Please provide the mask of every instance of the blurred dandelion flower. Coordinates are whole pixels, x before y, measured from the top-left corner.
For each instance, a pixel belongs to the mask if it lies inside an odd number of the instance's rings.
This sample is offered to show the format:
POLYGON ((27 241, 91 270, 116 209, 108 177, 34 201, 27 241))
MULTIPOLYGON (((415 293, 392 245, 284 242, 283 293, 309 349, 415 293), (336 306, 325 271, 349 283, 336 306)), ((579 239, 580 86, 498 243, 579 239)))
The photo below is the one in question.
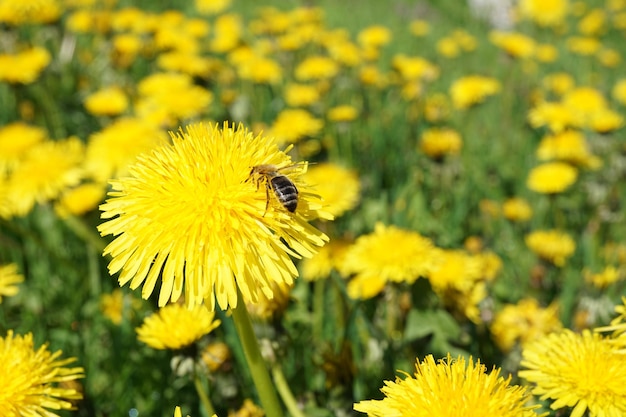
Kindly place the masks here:
POLYGON ((269 130, 265 135, 275 138, 279 144, 288 143, 294 143, 304 138, 317 135, 321 130, 323 126, 323 121, 314 117, 309 111, 302 109, 285 109, 279 113, 276 119, 269 130))
POLYGON ((420 150, 433 159, 441 159, 447 155, 458 155, 462 147, 463 142, 460 135, 456 130, 449 128, 431 128, 426 130, 422 133, 419 145, 420 150))
POLYGON ((3 0, 0 4, 0 23, 4 23, 15 26, 29 24, 42 24, 54 22, 59 18, 62 12, 62 8, 60 2, 56 0, 37 0, 25 2, 20 0, 3 0))
POLYGON ((449 354, 446 358, 436 362, 432 355, 428 355, 421 363, 417 362, 414 377, 398 378, 394 382, 385 380, 385 385, 381 390, 386 397, 381 400, 366 400, 355 404, 353 409, 373 417, 428 417, 432 416, 445 417, 470 416, 529 417, 537 416, 533 406, 526 406, 531 394, 523 387, 510 384, 511 377, 505 378, 500 375, 500 368, 494 368, 490 373, 479 360, 475 361, 470 357, 467 361, 462 356, 453 360, 449 354))
POLYGON ((581 127, 581 120, 578 119, 570 107, 558 102, 550 102, 542 101, 529 110, 528 119, 531 126, 535 128, 546 126, 553 132, 559 133, 569 127, 581 127))
POLYGON ((538 256, 560 267, 564 266, 566 259, 570 257, 574 252, 576 247, 574 240, 566 233, 556 230, 539 230, 529 233, 525 238, 526 245, 538 256))
POLYGON ((619 315, 612 320, 609 326, 602 327, 594 329, 598 332, 612 332, 611 337, 607 341, 617 348, 619 353, 626 354, 626 296, 622 296, 622 304, 615 307, 615 312, 619 315))
POLYGON ((190 308, 180 304, 171 304, 161 308, 156 312, 145 318, 141 326, 136 329, 138 339, 149 346, 155 349, 169 349, 174 350, 181 349, 190 345, 215 329, 221 324, 220 320, 214 320, 215 311, 209 311, 206 306, 200 305, 190 308))
POLYGON ((18 162, 27 152, 30 149, 37 144, 43 142, 47 135, 45 130, 41 127, 33 126, 18 121, 0 127, 0 172, 3 172, 14 167, 18 162))
POLYGON ((47 66, 51 60, 51 55, 45 48, 39 47, 33 47, 33 48, 19 52, 15 54, 0 54, 0 81, 5 81, 11 83, 29 84, 33 82, 39 77, 41 73, 47 66))
POLYGON ((582 271, 586 282, 591 284, 598 288, 602 289, 607 287, 612 284, 624 278, 618 269, 613 266, 608 266, 601 271, 597 273, 593 273, 587 270, 582 271))
POLYGON ((608 105, 607 101, 601 92, 595 88, 589 87, 576 87, 566 92, 562 98, 562 103, 574 113, 576 117, 585 121, 586 122, 592 114, 600 110, 606 109, 608 105))
POLYGON ((554 194, 562 192, 569 188, 576 180, 579 172, 569 164, 562 162, 549 162, 540 165, 532 169, 529 174, 527 180, 527 187, 532 191, 545 194, 554 194))
POLYGON ((573 89, 575 85, 575 81, 572 75, 566 72, 558 72, 547 75, 543 78, 542 83, 543 87, 549 91, 561 96, 573 89))
POLYGON ((586 330, 580 335, 566 328, 561 332, 548 335, 525 345, 521 365, 526 369, 518 372, 520 377, 535 385, 532 392, 543 400, 549 399, 553 401, 550 406, 554 411, 571 406, 570 417, 582 417, 588 409, 590 416, 619 416, 626 415, 626 355, 619 353, 609 341, 598 334, 586 330))
POLYGON ((503 203, 502 208, 503 213, 504 217, 511 221, 517 222, 521 222, 529 220, 532 216, 533 212, 532 208, 526 200, 519 197, 514 197, 509 199, 508 199, 503 203))
POLYGON ((194 4, 197 11, 202 14, 209 15, 213 15, 221 13, 227 9, 231 5, 232 0, 194 0, 194 4))
POLYGON ((246 307, 251 317, 263 321, 272 321, 282 317, 291 300, 291 291, 293 287, 293 283, 290 284, 284 283, 271 282, 272 296, 271 298, 260 296, 258 300, 254 303, 247 304, 246 307))
POLYGON ((409 29, 411 33, 415 36, 420 37, 427 35, 430 31, 430 24, 425 20, 417 19, 411 21, 409 25, 409 29))
POLYGON ((103 200, 105 193, 105 187, 103 184, 89 183, 85 183, 71 189, 65 190, 55 205, 55 211, 62 217, 66 217, 70 215, 79 216, 97 208, 99 204, 103 200))
POLYGON ((354 121, 358 116, 358 110, 354 107, 350 105, 340 105, 329 109, 327 115, 328 119, 335 122, 347 122, 354 121))
POLYGON ((597 53, 597 58, 600 63, 604 66, 608 68, 614 68, 618 66, 621 62, 622 58, 619 52, 613 49, 608 48, 604 48, 597 53))
POLYGON ((569 0, 521 0, 518 4, 519 12, 522 17, 529 19, 541 26, 548 27, 555 27, 563 24, 569 11, 569 0))
POLYGON ((211 342, 202 351, 200 355, 202 362, 210 372, 216 372, 222 369, 228 368, 229 362, 232 356, 231 350, 227 344, 223 342, 211 342))
POLYGON ((309 56, 299 63, 295 69, 295 78, 300 81, 321 80, 326 80, 332 78, 337 75, 340 69, 336 61, 331 58, 323 56, 309 56))
POLYGON ((424 116, 426 120, 432 123, 440 122, 446 120, 450 115, 450 101, 446 95, 442 93, 434 93, 434 94, 426 96, 424 102, 424 116))
POLYGON ((497 312, 490 328, 494 340, 500 349, 505 352, 510 351, 516 343, 520 343, 522 346, 529 342, 554 332, 560 331, 563 327, 560 321, 558 311, 558 304, 553 304, 545 308, 541 307, 536 299, 530 298, 521 299, 517 304, 507 304, 501 310, 497 312))
POLYGON ((290 83, 286 86, 284 94, 286 104, 293 107, 305 106, 309 106, 316 103, 320 100, 320 92, 318 88, 312 85, 290 83))
POLYGON ((346 211, 351 210, 358 202, 360 191, 360 183, 357 175, 354 171, 332 163, 324 163, 311 166, 303 177, 311 187, 313 191, 321 197, 322 202, 324 209, 336 217, 343 215, 346 211))
POLYGON ((626 78, 622 78, 617 81, 614 85, 612 89, 612 97, 623 106, 626 106, 626 78))
POLYGON ((18 273, 17 266, 16 264, 8 264, 0 266, 0 304, 2 301, 2 297, 14 296, 18 293, 19 289, 16 285, 24 281, 24 277, 18 273))
POLYGON ((240 78, 244 80, 249 80, 255 83, 262 84, 276 84, 280 82, 283 76, 282 73, 283 71, 281 65, 276 60, 256 54, 239 63, 237 69, 240 78))
POLYGON ((538 146, 536 152, 537 158, 542 161, 551 160, 559 160, 571 163, 582 167, 595 168, 599 167, 602 163, 600 159, 591 153, 587 144, 584 134, 576 130, 566 130, 561 132, 544 136, 538 146))
POLYGON ((111 86, 95 92, 85 98, 84 105, 88 112, 94 115, 103 115, 110 116, 117 115, 124 112, 128 106, 128 98, 121 88, 116 86, 111 86))
POLYGON ((213 29, 214 36, 209 43, 210 50, 217 53, 225 53, 234 49, 239 45, 243 32, 243 25, 241 16, 233 13, 220 15, 215 21, 213 29))
POLYGON ((379 48, 389 43, 392 38, 392 34, 389 28, 379 25, 375 25, 366 28, 360 31, 357 35, 357 40, 360 46, 364 48, 379 48))
POLYGON ((483 102, 488 97, 498 93, 501 89, 500 82, 494 78, 477 75, 468 75, 455 80, 450 87, 450 94, 454 107, 458 109, 466 109, 472 106, 483 102))
POLYGON ((554 45, 548 44, 537 44, 535 51, 535 55, 536 59, 540 62, 549 63, 555 62, 559 55, 559 51, 554 45))
POLYGON ((195 124, 172 135, 173 144, 140 156, 130 170, 130 176, 112 182, 111 198, 101 206, 103 219, 108 220, 99 226, 100 234, 117 236, 104 251, 114 257, 109 266, 110 274, 120 272, 119 285, 130 283, 132 290, 143 284, 142 295, 145 299, 152 293, 159 277, 162 282, 158 305, 177 301, 184 292, 187 305, 191 307, 205 302, 213 310, 216 301, 222 309, 237 306, 238 290, 242 293, 244 303, 255 303, 263 294, 267 299, 272 297, 271 282, 291 283, 298 273, 289 256, 310 257, 328 240, 327 236, 307 223, 307 219, 320 216, 327 219, 333 217, 321 209, 320 201, 310 193, 301 179, 307 164, 296 164, 270 139, 250 133, 242 127, 195 124), (282 171, 300 191, 297 210, 292 214, 283 207, 262 177, 257 178, 250 173, 253 167, 268 164, 281 168, 290 167, 282 171))
POLYGON ((431 81, 438 78, 440 71, 438 67, 424 58, 418 56, 414 57, 401 54, 395 54, 392 60, 392 66, 404 81, 431 81))
POLYGON ((537 47, 536 42, 531 38, 521 33, 515 32, 492 31, 489 35, 489 38, 492 43, 506 52, 510 57, 526 59, 530 58, 535 54, 537 47))
POLYGON ((31 333, 21 336, 14 336, 13 331, 9 330, 5 338, 0 338, 0 368, 2 372, 2 378, 0 384, 0 414, 4 417, 18 417, 22 416, 37 417, 59 417, 49 410, 68 410, 74 408, 72 402, 82 398, 82 394, 75 389, 63 388, 57 386, 84 377, 82 367, 69 368, 65 366, 75 361, 75 358, 59 359, 63 352, 59 351, 52 353, 47 349, 47 344, 43 345, 38 349, 34 350, 33 338, 31 333))
POLYGON ((595 54, 599 52, 602 45, 599 40, 594 37, 585 37, 575 36, 567 39, 566 45, 569 50, 580 55, 585 56, 590 56, 595 54))
POLYGON ((429 276, 436 266, 439 258, 439 252, 434 246, 430 239, 426 238, 415 232, 401 229, 394 226, 387 226, 381 223, 376 223, 374 232, 360 236, 346 252, 339 269, 343 276, 355 275, 348 284, 348 294, 354 299, 364 299, 373 297, 380 293, 388 281, 414 283, 418 278, 429 276))
POLYGON ((601 109, 590 115, 587 124, 593 131, 600 133, 608 133, 618 129, 624 126, 624 117, 619 113, 610 109, 601 109))
POLYGON ((345 241, 333 239, 318 251, 313 257, 305 259, 301 262, 301 273, 304 280, 313 281, 326 278, 330 275, 332 269, 339 269, 346 252, 349 247, 349 243, 345 241))

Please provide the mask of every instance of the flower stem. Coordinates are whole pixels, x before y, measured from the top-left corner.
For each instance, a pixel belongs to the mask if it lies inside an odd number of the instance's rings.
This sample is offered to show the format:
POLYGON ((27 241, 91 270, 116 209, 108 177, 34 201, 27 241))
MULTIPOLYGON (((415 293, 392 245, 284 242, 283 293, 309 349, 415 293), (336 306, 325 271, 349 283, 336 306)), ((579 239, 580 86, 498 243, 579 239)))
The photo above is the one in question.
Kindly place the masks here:
POLYGON ((259 345, 253 330, 251 320, 241 293, 238 288, 238 298, 237 307, 232 310, 232 315, 235 325, 249 368, 252 378, 256 387, 261 404, 267 416, 278 417, 282 417, 283 413, 272 381, 267 368, 260 351, 259 345))
POLYGON ((306 417, 302 411, 298 406, 297 402, 292 393, 286 380, 283 372, 281 366, 276 362, 272 367, 272 375, 274 379, 276 386, 278 392, 286 406, 291 416, 292 417, 306 417))
POLYGON ((213 406, 209 397, 206 392, 204 387, 202 381, 200 381, 199 375, 196 373, 194 376, 194 384, 199 397, 202 404, 208 416, 212 416, 216 414, 213 406))

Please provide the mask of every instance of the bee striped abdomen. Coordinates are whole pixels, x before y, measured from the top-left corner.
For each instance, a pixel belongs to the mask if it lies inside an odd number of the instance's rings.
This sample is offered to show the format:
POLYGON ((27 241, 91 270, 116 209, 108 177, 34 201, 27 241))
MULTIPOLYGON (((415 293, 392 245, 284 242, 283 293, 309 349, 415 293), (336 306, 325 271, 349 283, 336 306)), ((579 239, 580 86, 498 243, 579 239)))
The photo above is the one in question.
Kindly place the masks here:
POLYGON ((271 187, 280 203, 290 212, 295 212, 298 202, 298 190, 290 179, 283 175, 278 175, 270 178, 271 187))

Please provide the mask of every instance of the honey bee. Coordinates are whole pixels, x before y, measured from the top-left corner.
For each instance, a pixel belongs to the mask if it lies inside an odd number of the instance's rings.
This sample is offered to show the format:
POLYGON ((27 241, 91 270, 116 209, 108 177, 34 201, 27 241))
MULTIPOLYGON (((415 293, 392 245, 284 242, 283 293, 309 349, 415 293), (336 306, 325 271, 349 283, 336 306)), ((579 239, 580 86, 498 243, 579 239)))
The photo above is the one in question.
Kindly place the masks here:
POLYGON ((280 168, 275 165, 269 164, 261 164, 253 167, 250 172, 250 177, 257 176, 257 188, 261 181, 265 181, 267 198, 266 207, 266 212, 269 205, 270 193, 270 188, 282 206, 290 212, 294 213, 298 204, 298 191, 295 185, 287 176, 280 173, 281 170, 292 167, 290 166, 280 168))

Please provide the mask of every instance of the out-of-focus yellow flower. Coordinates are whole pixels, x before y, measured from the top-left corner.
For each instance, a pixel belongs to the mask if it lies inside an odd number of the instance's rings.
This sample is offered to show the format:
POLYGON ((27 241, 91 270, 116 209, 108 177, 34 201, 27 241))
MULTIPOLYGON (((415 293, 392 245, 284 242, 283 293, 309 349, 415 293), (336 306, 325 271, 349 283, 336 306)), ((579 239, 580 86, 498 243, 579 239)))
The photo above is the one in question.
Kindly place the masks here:
POLYGON ((128 106, 128 98, 121 88, 113 86, 95 92, 85 98, 84 105, 88 112, 94 115, 105 115, 110 116, 117 115, 124 112, 128 106))
POLYGON ((566 92, 562 98, 562 103, 574 112, 576 117, 585 121, 589 119, 590 115, 598 111, 608 107, 607 101, 601 92, 594 88, 590 87, 577 87, 566 92))
POLYGON ((536 153, 538 159, 543 161, 552 160, 559 160, 571 163, 579 166, 591 168, 598 168, 601 164, 601 160, 590 152, 587 142, 583 133, 576 130, 567 130, 562 132, 544 136, 541 140, 537 148, 536 153))
POLYGON ((430 32, 430 25, 427 21, 417 19, 419 20, 414 20, 410 22, 409 27, 410 32, 415 36, 420 37, 422 37, 426 35, 430 32))
POLYGON ((220 342, 215 342, 207 345, 201 353, 201 360, 210 372, 215 372, 226 367, 226 365, 230 360, 232 355, 229 347, 226 343, 220 342))
POLYGON ((344 240, 330 240, 328 244, 321 248, 317 254, 310 258, 302 260, 301 265, 301 269, 302 277, 308 281, 313 281, 327 278, 330 274, 332 269, 339 269, 342 264, 345 254, 350 244, 344 240))
POLYGON ((421 57, 412 57, 401 54, 396 54, 392 60, 392 66, 404 81, 417 81, 421 80, 426 81, 431 81, 438 78, 440 71, 438 67, 429 61, 421 57))
POLYGON ((2 303, 2 296, 7 297, 16 295, 20 289, 16 285, 24 281, 24 276, 18 273, 18 268, 16 264, 8 264, 6 265, 0 265, 0 303, 2 303))
POLYGON ((314 117, 310 112, 302 109, 286 109, 279 113, 279 114, 267 133, 268 136, 273 137, 280 143, 295 143, 306 137, 315 136, 320 132, 323 126, 323 121, 314 117))
POLYGON ((18 121, 0 127, 0 174, 14 167, 31 148, 44 140, 47 136, 46 132, 43 128, 29 125, 25 123, 18 121))
POLYGON ((9 0, 3 0, 0 4, 0 23, 4 23, 15 26, 29 24, 40 24, 51 23, 58 20, 62 12, 62 5, 56 0, 35 0, 31 1, 9 0))
POLYGON ((545 194, 554 194, 562 192, 569 188, 576 180, 579 172, 569 164, 562 162, 549 162, 540 165, 532 169, 529 174, 527 181, 527 187, 533 191, 545 194))
POLYGON ((532 216, 533 212, 531 207, 527 201, 519 197, 513 197, 505 201, 502 206, 503 216, 509 220, 516 222, 521 222, 528 221, 532 216))
POLYGON ((214 35, 209 44, 210 50, 217 53, 225 53, 232 50, 238 46, 243 35, 243 24, 240 16, 236 14, 223 14, 215 20, 213 33, 214 35))
POLYGON ((569 91, 574 88, 575 84, 575 80, 569 73, 565 72, 559 72, 557 73, 553 73, 548 75, 543 78, 542 83, 543 87, 548 90, 558 95, 562 96, 569 91))
POLYGON ((318 88, 312 85, 291 83, 286 86, 284 94, 286 104, 292 107, 309 106, 319 102, 321 96, 318 88))
POLYGON ((457 57, 460 53, 460 47, 455 39, 451 37, 445 37, 438 40, 436 44, 436 49, 439 54, 443 56, 448 58, 452 58, 457 57))
POLYGON ((437 93, 426 96, 424 102, 424 116, 426 120, 432 123, 440 122, 445 120, 449 117, 450 113, 450 101, 446 95, 442 93, 437 93))
POLYGON ((123 68, 130 66, 135 60, 137 56, 144 46, 144 42, 140 36, 136 34, 122 33, 114 36, 112 40, 113 48, 113 60, 116 65, 123 68))
POLYGON ((359 79, 363 85, 372 86, 379 88, 383 88, 388 84, 388 80, 387 76, 380 71, 380 69, 373 65, 366 65, 361 67, 359 73, 359 79))
POLYGON ((47 67, 51 60, 51 55, 45 48, 39 47, 35 47, 22 51, 15 54, 0 54, 0 81, 5 81, 11 83, 29 84, 34 82, 40 75, 43 70, 47 67))
POLYGON ((348 105, 340 105, 332 108, 328 110, 327 116, 330 121, 339 122, 347 122, 354 121, 358 116, 358 110, 354 106, 348 105))
POLYGON ((612 91, 612 97, 618 102, 624 106, 626 106, 626 78, 620 78, 614 85, 612 91))
POLYGON ((621 62, 621 56, 619 52, 613 49, 605 48, 598 52, 597 57, 599 62, 604 66, 608 68, 614 68, 618 66, 621 62))
POLYGON ((358 202, 360 190, 360 183, 357 175, 354 171, 332 163, 322 163, 310 167, 304 177, 306 181, 311 187, 313 192, 320 196, 325 210, 337 217, 341 216, 347 211, 352 209, 358 202))
POLYGON ((245 399, 240 409, 235 411, 231 410, 228 414, 228 417, 265 417, 265 412, 250 399, 245 399))
POLYGON ((475 50, 478 42, 476 38, 472 35, 466 31, 462 29, 455 29, 452 34, 451 37, 455 40, 462 50, 469 52, 475 50))
POLYGON ((426 130, 422 133, 419 145, 420 150, 433 159, 440 159, 447 155, 455 155, 459 154, 463 144, 461 136, 456 130, 449 128, 431 128, 426 130))
POLYGON ((469 75, 458 79, 454 81, 450 88, 450 94, 454 107, 458 109, 466 109, 472 106, 483 102, 486 98, 499 92, 501 88, 500 82, 494 78, 475 75, 469 75))
POLYGON ((569 0, 521 0, 518 4, 519 12, 522 17, 530 19, 541 26, 554 27, 562 25, 564 22, 569 10, 569 0))
POLYGON ((195 8, 200 14, 207 15, 215 15, 221 13, 231 6, 232 0, 194 0, 194 4, 195 8))
POLYGON ((567 259, 574 253, 576 246, 574 240, 566 233, 556 230, 540 230, 529 233, 525 238, 526 245, 538 256, 560 267, 564 266, 567 259))
POLYGON ((140 300, 134 298, 129 294, 125 294, 119 287, 108 294, 103 294, 100 299, 100 307, 102 314, 118 326, 122 321, 124 315, 128 316, 132 316, 135 311, 140 308, 141 303, 140 300))
POLYGON ((598 39, 591 37, 569 37, 566 42, 567 48, 571 51, 580 55, 587 56, 593 55, 597 53, 600 49, 602 45, 598 39))
POLYGON ((295 78, 300 81, 325 80, 335 77, 339 71, 339 67, 336 61, 329 57, 317 55, 319 56, 309 56, 299 63, 295 69, 295 78))
POLYGON ((427 355, 423 362, 416 362, 416 371, 413 377, 408 376, 403 380, 399 378, 394 381, 386 381, 381 391, 386 396, 381 400, 366 400, 355 404, 353 409, 372 417, 417 417, 436 416, 440 417, 465 416, 532 417, 536 417, 535 406, 527 406, 531 397, 530 392, 520 386, 510 384, 510 376, 506 379, 500 376, 501 369, 495 368, 489 373, 484 365, 470 357, 468 361, 463 357, 452 359, 449 354, 446 358, 436 362, 432 355, 427 355))
POLYGON ((240 63, 237 69, 240 79, 249 80, 255 83, 262 84, 276 84, 282 80, 282 68, 278 62, 268 57, 253 55, 251 58, 240 63))
POLYGON ((613 266, 608 266, 598 273, 593 273, 587 269, 582 272, 586 282, 591 284, 597 288, 603 289, 614 283, 624 279, 623 275, 621 274, 619 269, 618 269, 613 266))
POLYGON ((559 102, 553 102, 542 101, 528 111, 528 119, 532 127, 537 128, 546 126, 553 132, 558 133, 570 127, 580 127, 582 123, 571 108, 559 102))
POLYGON ((550 63, 556 61, 559 55, 558 49, 554 45, 548 44, 537 44, 535 51, 535 55, 536 59, 540 62, 550 63))
POLYGON ((180 72, 195 77, 206 79, 214 77, 220 70, 222 63, 219 59, 202 56, 194 52, 180 51, 172 51, 159 54, 157 61, 157 66, 164 71, 180 72))
POLYGON ((563 327, 559 317, 557 304, 553 304, 545 308, 541 307, 536 299, 530 298, 521 299, 517 304, 507 304, 501 310, 497 312, 490 328, 494 340, 500 349, 505 352, 510 351, 516 343, 523 345, 528 342, 535 340, 550 333, 559 331, 563 327))
POLYGON ((590 129, 600 133, 607 133, 618 129, 624 126, 624 119, 622 115, 613 110, 606 108, 608 109, 601 109, 591 114, 587 123, 590 129))
POLYGON ((65 217, 69 215, 78 216, 82 215, 92 210, 96 209, 103 199, 105 194, 105 188, 103 184, 89 183, 85 183, 71 189, 66 190, 55 205, 55 210, 61 217, 65 217))
POLYGON ((392 38, 392 34, 390 29, 384 26, 379 25, 375 25, 366 28, 360 31, 357 35, 357 40, 361 47, 366 48, 379 48, 389 43, 392 38))
POLYGON ((537 45, 533 39, 521 33, 515 32, 492 31, 489 35, 489 38, 492 43, 505 51, 509 55, 513 57, 526 59, 532 57, 535 53, 537 45))
POLYGON ((291 291, 293 287, 293 283, 290 284, 273 282, 271 284, 272 293, 272 297, 270 298, 262 296, 254 303, 247 303, 246 306, 252 318, 267 321, 274 321, 282 316, 291 299, 291 291))
POLYGON ((605 31, 607 26, 606 23, 607 18, 605 10, 597 8, 592 10, 578 22, 578 31, 582 34, 586 36, 596 36, 600 35, 605 31))

